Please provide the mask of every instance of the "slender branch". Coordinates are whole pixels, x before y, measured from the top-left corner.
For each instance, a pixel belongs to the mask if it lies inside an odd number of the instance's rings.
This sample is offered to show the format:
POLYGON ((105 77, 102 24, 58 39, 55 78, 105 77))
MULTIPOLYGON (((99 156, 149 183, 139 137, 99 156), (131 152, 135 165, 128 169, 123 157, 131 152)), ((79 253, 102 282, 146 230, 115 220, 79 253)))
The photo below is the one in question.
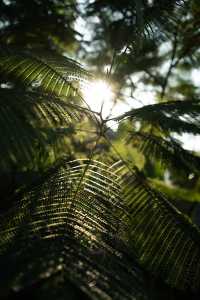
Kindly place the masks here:
POLYGON ((111 74, 115 61, 117 53, 116 54, 116 49, 114 49, 114 50, 111 63, 109 71, 107 73, 107 77, 109 78, 111 74))
POLYGON ((100 115, 100 113, 91 109, 87 107, 80 106, 76 104, 69 102, 71 103, 66 104, 69 106, 73 108, 77 108, 76 109, 88 112, 98 116, 100 115))
POLYGON ((161 100, 164 98, 166 90, 169 80, 170 77, 173 69, 176 65, 175 63, 174 65, 174 60, 176 55, 177 47, 177 42, 178 44, 177 37, 177 30, 174 35, 174 42, 172 52, 171 58, 171 62, 167 73, 163 83, 162 86, 161 94, 160 96, 161 100))
POLYGON ((149 77, 153 79, 155 82, 156 83, 160 85, 161 84, 161 80, 159 80, 157 76, 159 75, 155 75, 151 73, 147 68, 145 71, 145 73, 149 75, 149 77))

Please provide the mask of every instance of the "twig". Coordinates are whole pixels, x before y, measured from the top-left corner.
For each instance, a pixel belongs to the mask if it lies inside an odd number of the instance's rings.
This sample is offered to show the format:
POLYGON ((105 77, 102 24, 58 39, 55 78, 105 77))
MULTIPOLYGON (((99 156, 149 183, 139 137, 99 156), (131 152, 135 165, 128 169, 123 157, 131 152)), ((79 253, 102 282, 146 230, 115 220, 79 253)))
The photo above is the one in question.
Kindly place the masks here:
POLYGON ((162 85, 161 96, 160 94, 161 101, 164 98, 165 94, 169 79, 173 69, 176 65, 175 63, 174 65, 174 60, 176 55, 177 47, 177 30, 174 35, 174 42, 172 52, 171 58, 171 62, 167 73, 166 76, 162 85))

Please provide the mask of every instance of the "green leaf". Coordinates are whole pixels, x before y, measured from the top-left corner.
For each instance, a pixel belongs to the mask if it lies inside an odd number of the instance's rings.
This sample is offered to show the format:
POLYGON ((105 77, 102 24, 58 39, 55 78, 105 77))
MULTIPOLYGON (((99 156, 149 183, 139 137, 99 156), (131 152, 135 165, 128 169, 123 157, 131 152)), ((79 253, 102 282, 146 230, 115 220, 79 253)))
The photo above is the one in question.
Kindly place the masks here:
POLYGON ((59 96, 63 96, 68 97, 76 95, 78 97, 77 89, 78 89, 77 83, 83 82, 87 81, 90 77, 89 73, 82 68, 77 62, 73 60, 51 52, 41 52, 15 51, 0 51, 0 74, 2 74, 3 78, 7 78, 24 86, 27 86, 33 89, 38 89, 49 94, 53 94, 59 96))
MULTIPOLYGON (((126 213, 120 198, 120 187, 117 183, 117 176, 112 169, 101 163, 93 161, 84 160, 68 162, 63 161, 62 166, 54 170, 50 170, 49 174, 42 183, 27 192, 22 196, 18 196, 15 206, 2 219, 0 229, 1 238, 0 243, 0 288, 5 292, 14 291, 19 293, 28 287, 45 279, 49 279, 53 276, 57 276, 67 283, 69 280, 77 287, 93 299, 147 299, 144 283, 144 275, 137 263, 133 252, 127 247, 127 228, 125 223, 120 220, 120 216, 126 213)), ((64 283, 61 289, 65 288, 64 283)))
POLYGON ((116 119, 117 120, 121 120, 127 118, 134 120, 138 120, 144 123, 153 125, 154 126, 165 132, 174 132, 181 133, 186 132, 196 134, 200 134, 200 104, 199 100, 195 101, 175 101, 144 106, 140 108, 131 110, 116 119))
POLYGON ((122 186, 124 202, 128 205, 131 217, 130 226, 132 244, 137 254, 140 264, 147 270, 159 278, 163 279, 167 284, 180 290, 186 290, 195 292, 199 291, 200 285, 200 231, 191 221, 178 211, 175 207, 171 205, 163 195, 151 188, 147 183, 143 174, 136 169, 129 170, 127 173, 127 166, 122 166, 118 173, 123 174, 119 183, 122 186))
POLYGON ((182 148, 180 144, 176 140, 172 138, 168 139, 164 138, 151 134, 143 132, 136 132, 130 134, 129 142, 133 142, 133 145, 137 146, 142 153, 147 157, 154 160, 155 163, 159 159, 166 168, 171 167, 175 169, 181 169, 187 172, 193 172, 199 175, 200 169, 200 157, 196 156, 191 152, 182 148))
MULTIPOLYGON (((0 164, 1 170, 12 168, 14 165, 22 168, 23 166, 32 167, 37 167, 37 151, 40 151, 42 156, 45 157, 50 149, 54 150, 49 144, 52 130, 58 129, 58 128, 62 129, 71 127, 80 121, 87 112, 79 106, 69 102, 64 101, 57 97, 30 91, 22 91, 15 88, 13 89, 3 88, 5 89, 0 89, 0 97, 1 101, 0 112, 0 130, 1 140, 0 145, 2 158, 0 164)), ((60 136, 57 130, 57 138, 59 139, 60 136)))

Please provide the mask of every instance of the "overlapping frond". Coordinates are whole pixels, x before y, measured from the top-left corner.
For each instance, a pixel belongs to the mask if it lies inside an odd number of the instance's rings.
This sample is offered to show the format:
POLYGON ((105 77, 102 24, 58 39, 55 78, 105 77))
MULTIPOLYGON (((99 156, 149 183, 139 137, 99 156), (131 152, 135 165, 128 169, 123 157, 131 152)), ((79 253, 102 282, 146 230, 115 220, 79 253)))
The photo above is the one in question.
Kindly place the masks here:
POLYGON ((47 176, 44 181, 18 199, 14 207, 7 215, 2 218, 0 230, 1 237, 0 244, 0 273, 1 291, 5 294, 11 290, 17 293, 41 281, 51 279, 52 276, 57 276, 63 280, 62 288, 66 290, 68 279, 78 288, 94 299, 146 299, 143 273, 134 259, 134 253, 129 251, 126 242, 127 227, 119 218, 126 213, 120 199, 120 187, 117 183, 117 175, 109 168, 103 164, 93 161, 84 160, 82 161, 63 162, 62 166, 47 176))
POLYGON ((150 124, 157 127, 166 132, 174 132, 181 133, 186 132, 194 134, 200 134, 200 101, 172 101, 174 102, 160 103, 151 105, 147 105, 140 108, 131 110, 118 118, 119 119, 129 118, 133 120, 138 120, 144 123, 150 124))
POLYGON ((178 289, 196 292, 200 289, 200 234, 198 229, 169 203, 164 196, 149 187, 143 176, 135 169, 128 171, 126 165, 110 167, 98 162, 89 160, 64 162, 62 166, 50 172, 44 181, 21 196, 19 195, 14 207, 1 220, 0 262, 1 266, 1 290, 12 290, 17 293, 44 279, 48 280, 53 276, 61 277, 64 282, 70 281, 93 299, 146 299, 148 291, 145 286, 144 293, 144 276, 137 262, 156 277, 163 279, 167 284, 178 289), (130 251, 130 243, 133 247, 134 251, 130 251), (127 227, 127 221, 131 228, 127 227))
POLYGON ((18 83, 24 86, 28 86, 34 89, 39 89, 46 93, 55 95, 60 96, 68 96, 76 95, 78 98, 77 87, 76 82, 86 81, 89 77, 89 73, 86 71, 75 61, 57 54, 49 52, 45 53, 46 52, 11 51, 7 51, 3 50, 5 51, 0 51, 0 73, 3 77, 18 83))
POLYGON ((156 162, 158 158, 166 167, 172 167, 176 169, 180 169, 184 170, 188 172, 193 172, 199 174, 200 170, 200 157, 196 156, 191 152, 182 148, 180 144, 176 140, 172 138, 168 139, 157 136, 149 133, 141 132, 134 132, 136 133, 131 133, 130 137, 130 141, 139 148, 140 151, 147 157, 148 157, 156 162))
MULTIPOLYGON (((0 164, 1 170, 14 165, 22 166, 25 165, 30 166, 35 163, 37 165, 35 158, 38 148, 44 155, 48 150, 49 142, 51 138, 51 134, 50 129, 61 128, 59 129, 69 128, 76 125, 86 113, 83 108, 68 101, 67 102, 57 97, 30 91, 25 91, 14 88, 10 89, 5 88, 0 90, 0 97, 1 101, 0 112, 1 157, 0 164)), ((58 134, 59 139, 59 131, 58 134)))
MULTIPOLYGON (((147 299, 144 274, 138 263, 145 269, 171 286, 181 290, 200 291, 200 231, 173 207, 161 194, 150 188, 137 169, 130 170, 123 164, 121 168, 111 167, 95 161, 89 160, 65 162, 65 159, 60 167, 50 171, 40 184, 18 196, 12 209, 1 218, 0 238, 0 290, 5 294, 12 292, 17 294, 42 281, 49 280, 54 276, 63 282, 62 289, 66 289, 65 283, 69 282, 93 299, 147 299), (130 230, 125 222, 130 222, 130 230), (131 234, 131 242, 128 234, 129 230, 131 234), (130 247, 130 242, 134 251, 130 247)), ((81 83, 88 79, 88 73, 74 61, 52 54, 20 52, 16 53, 0 52, 0 75, 14 84, 12 88, 0 88, 1 103, 0 112, 1 155, 2 159, 0 165, 3 169, 10 165, 18 163, 22 166, 28 162, 34 161, 36 148, 40 145, 44 154, 49 139, 48 130, 65 129, 81 119, 81 111, 88 110, 79 106, 76 101, 81 100, 76 82, 81 83), (77 95, 75 102, 68 101, 77 95)), ((185 132, 200 133, 199 102, 175 102, 156 104, 133 110, 116 119, 129 118, 150 124, 165 132, 185 132)), ((199 173, 200 159, 182 148, 175 140, 160 137, 145 133, 138 132, 131 135, 139 140, 141 151, 174 166, 199 173)))
MULTIPOLYGON (((50 151, 54 152, 57 150, 50 147, 49 142, 52 138, 53 130, 67 128, 74 126, 85 115, 91 112, 79 104, 82 99, 80 91, 80 84, 88 82, 90 75, 75 61, 52 52, 36 52, 4 50, 0 49, 0 76, 2 84, 0 91, 1 102, 0 115, 1 126, 0 131, 2 137, 1 146, 1 159, 0 163, 1 169, 16 166, 37 167, 38 160, 38 156, 48 157, 50 151)), ((60 137, 58 133, 57 140, 60 137)))
POLYGON ((170 204, 164 196, 151 188, 147 183, 144 176, 136 168, 127 172, 127 167, 123 167, 118 171, 122 173, 120 184, 123 190, 123 199, 129 207, 129 212, 131 215, 131 236, 133 245, 137 252, 139 258, 139 262, 149 271, 156 276, 163 279, 169 284, 181 290, 190 290, 194 292, 198 291, 200 287, 200 231, 174 207, 170 204))

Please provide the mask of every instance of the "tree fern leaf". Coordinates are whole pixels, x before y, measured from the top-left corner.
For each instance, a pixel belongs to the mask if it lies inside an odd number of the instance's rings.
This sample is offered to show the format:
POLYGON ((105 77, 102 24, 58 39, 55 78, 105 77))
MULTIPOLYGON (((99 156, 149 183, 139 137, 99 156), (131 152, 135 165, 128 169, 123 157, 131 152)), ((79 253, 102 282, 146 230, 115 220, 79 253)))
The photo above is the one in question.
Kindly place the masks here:
POLYGON ((74 82, 82 82, 88 80, 90 76, 88 72, 83 69, 78 63, 73 60, 51 52, 46 53, 44 52, 39 52, 35 53, 26 51, 16 52, 6 51, 0 51, 0 73, 5 77, 25 86, 29 86, 33 89, 39 89, 46 93, 53 94, 59 96, 64 96, 77 95, 77 86, 74 82))
POLYGON ((132 141, 135 146, 138 146, 139 150, 147 157, 155 161, 158 159, 167 167, 171 167, 177 169, 181 169, 188 172, 193 172, 199 174, 200 166, 200 157, 196 156, 191 152, 182 148, 178 142, 174 139, 170 138, 170 140, 151 134, 143 132, 134 132, 136 133, 131 133, 129 141, 132 141))
POLYGON ((49 129, 68 127, 80 121, 83 116, 83 111, 85 115, 87 115, 82 107, 75 106, 56 97, 43 94, 44 95, 34 92, 24 92, 17 89, 0 89, 1 106, 0 107, 0 133, 2 137, 0 145, 1 145, 1 160, 0 162, 1 170, 6 169, 14 165, 23 166, 31 166, 31 163, 36 164, 35 158, 38 145, 45 152, 42 154, 46 155, 49 145, 49 137, 51 133, 42 129, 50 128, 49 129))
POLYGON ((131 110, 124 114, 124 117, 129 117, 134 116, 134 114, 143 110, 144 114, 157 112, 161 113, 165 113, 176 117, 179 116, 187 115, 191 117, 198 117, 200 113, 200 102, 198 98, 197 100, 193 100, 189 101, 190 100, 178 101, 173 101, 158 103, 144 106, 144 107, 135 110, 131 110))
POLYGON ((147 105, 140 108, 131 110, 126 113, 118 118, 119 119, 130 118, 134 120, 139 120, 142 122, 153 125, 158 127, 162 130, 166 132, 175 132, 179 133, 186 132, 196 134, 200 134, 200 108, 199 101, 175 101, 171 102, 161 103, 151 105, 147 105))
POLYGON ((63 162, 62 167, 50 172, 43 182, 18 198, 14 208, 2 218, 1 226, 0 257, 0 265, 1 289, 14 290, 16 294, 35 282, 39 282, 44 278, 49 279, 58 272, 65 282, 70 281, 93 299, 147 299, 144 287, 144 275, 134 259, 134 252, 129 252, 126 241, 126 224, 119 220, 119 215, 124 214, 124 208, 119 198, 119 187, 116 180, 117 175, 104 165, 97 161, 81 161, 63 162), (88 162, 90 163, 77 193, 77 186, 88 162))
POLYGON ((171 205, 163 195, 151 188, 147 183, 143 175, 136 169, 129 171, 124 166, 124 170, 120 171, 122 175, 120 183, 123 189, 123 200, 127 203, 131 217, 131 234, 132 242, 138 256, 140 262, 145 268, 156 276, 165 280, 168 284, 181 290, 189 290, 195 292, 199 291, 200 285, 200 233, 196 226, 193 225, 190 220, 180 213, 175 207, 171 205))

